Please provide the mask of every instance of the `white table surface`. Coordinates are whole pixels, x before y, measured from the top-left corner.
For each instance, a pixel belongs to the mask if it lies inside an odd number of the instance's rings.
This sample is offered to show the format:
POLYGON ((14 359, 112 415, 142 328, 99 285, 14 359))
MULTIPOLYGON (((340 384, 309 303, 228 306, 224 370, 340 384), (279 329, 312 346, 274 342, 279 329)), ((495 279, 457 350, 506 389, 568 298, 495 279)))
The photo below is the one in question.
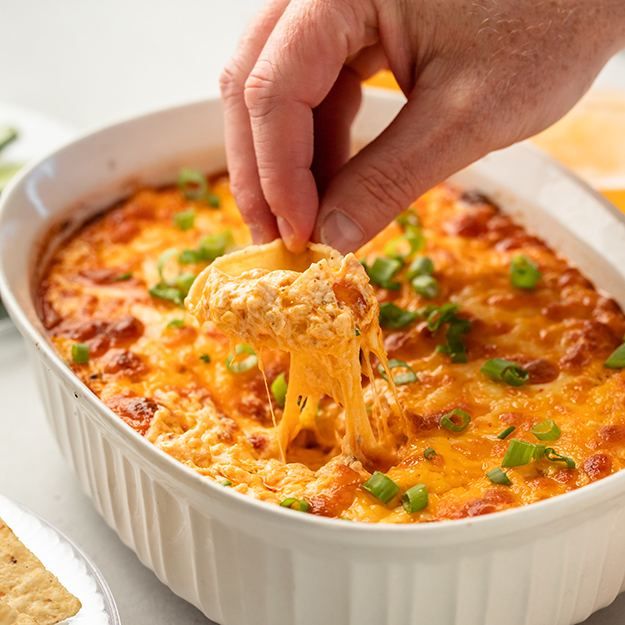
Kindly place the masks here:
MULTIPOLYGON (((175 0, 0 0, 0 57, 1 61, 0 100, 38 110, 80 131, 139 112, 217 93, 217 78, 240 33, 262 0, 175 0)), ((0 492, 29 507, 70 536, 92 558, 107 579, 118 604, 124 625, 211 625, 207 619, 161 584, 116 537, 94 510, 50 436, 20 338, 14 333, 0 339, 0 492)), ((593 616, 586 625, 623 625, 625 621, 625 594, 611 606, 593 616)), ((600 79, 601 84, 625 87, 625 59, 614 61, 600 79)))

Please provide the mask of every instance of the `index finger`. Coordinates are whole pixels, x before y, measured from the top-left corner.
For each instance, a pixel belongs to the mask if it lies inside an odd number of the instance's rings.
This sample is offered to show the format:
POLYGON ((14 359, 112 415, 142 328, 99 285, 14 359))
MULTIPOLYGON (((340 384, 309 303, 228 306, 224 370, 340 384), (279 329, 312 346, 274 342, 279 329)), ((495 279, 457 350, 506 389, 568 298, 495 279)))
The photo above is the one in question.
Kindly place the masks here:
POLYGON ((319 205, 317 190, 311 168, 314 142, 313 109, 319 105, 332 88, 346 59, 376 39, 375 10, 370 2, 343 0, 333 2, 294 0, 289 5, 275 27, 246 82, 245 99, 250 115, 254 146, 262 190, 272 212, 277 216, 278 226, 287 246, 294 251, 301 250, 310 237, 315 223, 319 205))

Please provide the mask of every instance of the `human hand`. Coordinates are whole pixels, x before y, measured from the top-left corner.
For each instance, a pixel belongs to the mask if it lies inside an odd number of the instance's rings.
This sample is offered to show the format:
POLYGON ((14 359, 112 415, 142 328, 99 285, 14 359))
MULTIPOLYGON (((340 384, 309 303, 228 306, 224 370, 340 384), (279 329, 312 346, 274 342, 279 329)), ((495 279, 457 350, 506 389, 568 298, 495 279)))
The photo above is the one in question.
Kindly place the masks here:
POLYGON ((354 250, 371 238, 420 194, 483 155, 537 133, 564 115, 587 89, 605 62, 625 43, 625 2, 618 0, 321 0, 271 0, 247 33, 220 81, 225 106, 226 146, 233 193, 257 243, 270 240, 280 234, 291 251, 300 251, 311 237, 345 251, 354 250), (350 127, 360 104, 360 81, 386 66, 391 69, 408 101, 383 134, 350 159, 349 154, 350 127))

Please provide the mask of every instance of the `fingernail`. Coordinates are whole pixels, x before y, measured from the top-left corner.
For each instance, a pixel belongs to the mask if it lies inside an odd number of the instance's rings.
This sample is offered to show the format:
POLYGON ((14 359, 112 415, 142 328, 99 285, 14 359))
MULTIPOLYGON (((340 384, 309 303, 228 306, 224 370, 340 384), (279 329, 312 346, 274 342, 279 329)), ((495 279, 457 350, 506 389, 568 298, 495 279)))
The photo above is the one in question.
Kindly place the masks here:
POLYGON ((329 213, 324 220, 320 230, 321 243, 334 247, 342 252, 352 251, 358 248, 364 241, 364 232, 360 226, 347 215, 341 211, 335 210, 329 213))
POLYGON ((294 231, 292 226, 287 220, 282 217, 277 217, 277 223, 279 232, 287 247, 287 248, 291 249, 293 247, 294 239, 294 231))

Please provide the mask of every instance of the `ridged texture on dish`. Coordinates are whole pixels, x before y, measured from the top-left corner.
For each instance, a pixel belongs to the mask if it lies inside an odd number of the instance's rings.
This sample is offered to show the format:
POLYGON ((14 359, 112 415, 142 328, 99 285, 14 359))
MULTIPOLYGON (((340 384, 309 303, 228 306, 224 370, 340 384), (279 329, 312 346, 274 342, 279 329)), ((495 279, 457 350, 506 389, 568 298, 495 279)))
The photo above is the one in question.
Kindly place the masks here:
MULTIPOLYGON (((318 539, 313 531, 305 541, 298 532, 267 531, 251 518, 229 519, 228 511, 206 491, 199 504, 179 480, 161 471, 128 443, 120 444, 117 433, 111 433, 109 416, 86 405, 82 388, 56 376, 38 351, 33 350, 45 409, 61 449, 105 520, 162 581, 221 625, 413 625, 418 622, 439 625, 571 625, 587 618, 592 612, 609 604, 625 586, 625 505, 621 499, 605 501, 576 516, 574 524, 566 518, 501 536, 440 546, 436 541, 428 549, 411 547, 408 533, 405 547, 389 547, 381 533, 379 543, 364 533, 339 547, 331 540, 318 539)), ((466 539, 472 529, 462 528, 466 539)))

